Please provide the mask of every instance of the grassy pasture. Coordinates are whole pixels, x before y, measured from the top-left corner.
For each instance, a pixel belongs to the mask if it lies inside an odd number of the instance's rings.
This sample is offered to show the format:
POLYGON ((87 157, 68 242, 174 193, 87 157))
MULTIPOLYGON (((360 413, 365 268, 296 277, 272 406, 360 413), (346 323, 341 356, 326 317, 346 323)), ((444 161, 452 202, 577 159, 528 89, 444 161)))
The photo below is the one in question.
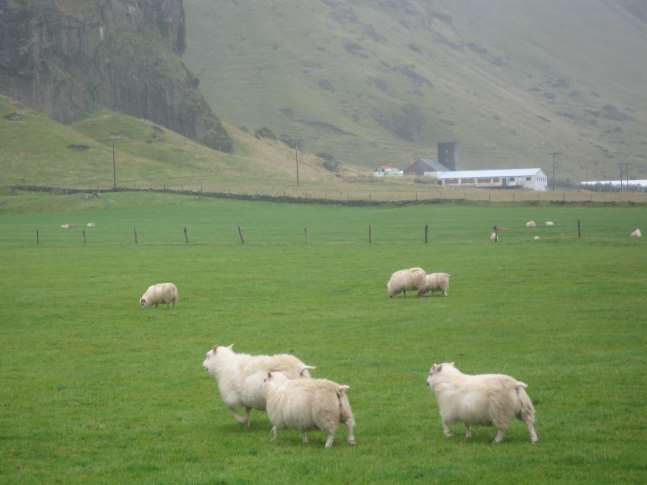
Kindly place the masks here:
POLYGON ((646 482, 647 470, 643 455, 647 440, 645 299, 647 259, 643 241, 629 240, 627 232, 647 219, 645 207, 594 207, 423 205, 404 208, 351 208, 204 200, 158 195, 109 194, 98 198, 26 195, 0 197, 0 304, 0 482, 209 483, 397 483, 646 482), (255 411, 251 430, 241 429, 226 411, 211 380, 201 368, 203 354, 214 344, 233 344, 238 351, 257 353, 291 351, 317 367, 315 375, 351 385, 350 398, 357 422, 357 447, 348 446, 341 428, 333 450, 324 450, 321 433, 311 433, 311 444, 303 446, 296 431, 284 431, 271 443, 267 418, 255 411), (452 360, 466 373, 506 372, 528 383, 537 411, 540 444, 530 445, 523 423, 514 423, 502 445, 489 444, 495 433, 492 428, 476 428, 471 441, 463 441, 461 425, 452 439, 443 438, 435 402, 424 383, 431 363, 452 360), (448 297, 386 299, 384 285, 392 270, 413 265, 454 274, 448 297), (178 308, 140 311, 136 301, 149 283, 173 279, 181 290, 178 308), (496 246, 486 239, 493 224, 510 228, 496 246), (528 230, 522 225, 528 219, 556 221, 556 227, 528 230), (81 243, 81 225, 91 221, 98 227, 87 230, 87 244, 81 243), (583 220, 584 239, 576 240, 575 222, 583 220), (137 225, 141 244, 132 244, 132 225, 137 225), (429 245, 422 242, 424 224, 430 224, 429 245), (236 225, 244 229, 247 243, 239 244, 236 225), (188 226, 192 243, 184 244, 182 227, 188 226), (367 224, 373 225, 373 244, 367 244, 367 224), (35 245, 34 228, 40 229, 41 244, 35 245), (305 226, 309 228, 310 244, 303 244, 305 226), (70 231, 59 228, 62 223, 77 224, 70 231))

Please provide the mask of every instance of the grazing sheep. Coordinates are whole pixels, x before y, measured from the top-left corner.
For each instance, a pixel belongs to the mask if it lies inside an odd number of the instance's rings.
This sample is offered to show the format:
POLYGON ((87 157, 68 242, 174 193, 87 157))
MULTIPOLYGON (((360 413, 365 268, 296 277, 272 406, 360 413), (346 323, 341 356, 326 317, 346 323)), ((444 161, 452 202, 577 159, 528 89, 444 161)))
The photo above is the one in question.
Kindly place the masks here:
POLYGON ((545 225, 548 226, 553 226, 556 224, 552 221, 545 221, 545 225))
POLYGON ((536 222, 534 220, 530 220, 526 222, 526 227, 529 228, 535 228, 536 226, 536 222))
POLYGON ((387 284, 387 293, 390 298, 397 295, 402 292, 406 298, 406 290, 416 290, 423 285, 426 274, 425 270, 419 267, 415 267, 397 271, 392 274, 387 284))
POLYGON ((64 229, 69 229, 73 227, 73 224, 66 223, 59 226, 64 229))
POLYGON ((93 222, 88 222, 87 225, 88 228, 95 228, 96 226, 97 225, 93 222))
POLYGON ((535 235, 533 238, 535 240, 539 240, 541 239, 540 236, 535 235))
POLYGON ((350 405, 346 393, 350 386, 341 385, 326 379, 306 379, 290 380, 282 372, 273 372, 266 375, 264 389, 267 400, 267 412, 272 425, 272 440, 276 440, 279 430, 285 427, 295 428, 300 432, 304 443, 308 442, 306 431, 312 429, 319 429, 327 434, 325 448, 331 448, 337 427, 340 423, 344 423, 348 429, 347 440, 352 446, 356 443, 353 431, 355 423, 350 405))
POLYGON ((422 296, 428 293, 432 293, 436 290, 442 291, 443 295, 447 296, 448 292, 450 273, 431 273, 426 275, 423 285, 418 289, 418 296, 422 296))
POLYGON ((636 227, 630 234, 631 238, 632 237, 640 238, 642 236, 641 231, 640 229, 636 227))
POLYGON ((178 291, 176 285, 169 282, 151 285, 140 298, 139 302, 142 309, 146 307, 152 306, 156 307, 160 304, 172 304, 173 308, 179 299, 178 291))
POLYGON ((495 444, 502 441, 506 431, 514 416, 527 424, 531 442, 538 442, 538 437, 534 427, 534 408, 526 391, 527 385, 507 375, 497 374, 467 375, 458 370, 453 363, 433 364, 426 382, 436 395, 445 436, 452 436, 448 425, 454 422, 463 422, 465 427, 465 438, 471 437, 471 424, 494 425, 498 431, 494 440, 495 444))
POLYGON ((263 382, 268 372, 280 371, 290 379, 310 378, 309 370, 315 369, 315 367, 307 365, 291 354, 261 355, 252 355, 234 352, 231 346, 215 346, 207 352, 202 366, 216 379, 221 397, 237 421, 243 424, 250 425, 250 415, 252 409, 265 410, 266 402, 263 387, 263 382), (245 416, 240 416, 236 411, 242 406, 245 410, 245 416))
POLYGON ((498 242, 499 238, 498 234, 498 230, 497 226, 494 226, 489 238, 491 242, 498 242))

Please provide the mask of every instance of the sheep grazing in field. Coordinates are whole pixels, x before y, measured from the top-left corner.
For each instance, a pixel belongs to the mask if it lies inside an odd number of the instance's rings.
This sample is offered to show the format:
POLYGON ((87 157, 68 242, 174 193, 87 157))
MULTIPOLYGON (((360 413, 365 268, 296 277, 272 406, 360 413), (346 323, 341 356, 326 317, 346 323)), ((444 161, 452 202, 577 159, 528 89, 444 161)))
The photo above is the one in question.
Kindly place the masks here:
POLYGON ((552 221, 545 221, 545 225, 548 226, 553 226, 556 224, 552 221))
POLYGON ((640 229, 636 227, 630 234, 630 238, 631 237, 641 238, 642 236, 641 231, 640 229))
POLYGON ((444 296, 448 295, 449 282, 450 274, 446 273, 438 272, 440 273, 431 273, 426 275, 424 283, 418 290, 418 296, 422 296, 428 293, 432 293, 437 290, 442 292, 444 296))
POLYGON ((59 226, 64 229, 69 229, 73 227, 73 224, 66 223, 59 226))
POLYGON ((537 225, 535 221, 534 220, 530 220, 526 222, 526 227, 529 228, 535 228, 537 225))
POLYGON ((387 283, 387 293, 390 298, 397 295, 402 292, 406 298, 406 290, 416 290, 424 284, 426 273, 424 269, 417 267, 400 270, 393 273, 387 283))
POLYGON ((88 228, 95 228, 96 226, 97 225, 93 222, 88 222, 87 225, 88 228))
POLYGON ((350 386, 341 385, 326 379, 305 379, 289 380, 287 376, 280 372, 272 372, 267 374, 264 384, 264 390, 267 401, 267 412, 272 425, 272 441, 277 438, 279 430, 286 427, 296 429, 300 432, 304 443, 308 442, 306 431, 313 429, 319 429, 327 434, 325 448, 331 448, 338 425, 343 422, 347 428, 347 442, 352 445, 356 443, 353 430, 355 423, 350 405, 346 393, 350 386))
POLYGON ((535 240, 539 240, 541 239, 540 236, 535 235, 533 238, 535 240))
POLYGON ((494 226, 489 238, 491 242, 498 242, 499 238, 498 234, 498 230, 497 226, 494 226))
POLYGON ((208 351, 202 365, 216 380, 222 400, 230 410, 237 422, 250 426, 251 409, 265 410, 266 402, 263 387, 263 381, 269 372, 282 372, 288 379, 310 378, 310 371, 316 367, 305 364, 295 356, 289 354, 263 355, 253 355, 234 352, 232 346, 215 346, 208 351), (242 407, 245 411, 245 416, 240 416, 237 410, 242 407))
POLYGON ((179 299, 178 289, 174 283, 167 282, 152 285, 144 292, 139 301, 141 308, 152 306, 156 307, 160 304, 172 305, 174 307, 179 299))
POLYGON ((512 419, 516 417, 526 423, 532 443, 539 441, 534 426, 535 417, 533 405, 526 391, 527 385, 509 376, 501 374, 492 374, 470 375, 464 374, 451 363, 433 364, 426 382, 436 395, 445 436, 452 436, 448 425, 454 422, 463 422, 465 427, 465 438, 471 437, 471 426, 475 424, 495 426, 498 431, 494 440, 495 443, 501 442, 512 419))

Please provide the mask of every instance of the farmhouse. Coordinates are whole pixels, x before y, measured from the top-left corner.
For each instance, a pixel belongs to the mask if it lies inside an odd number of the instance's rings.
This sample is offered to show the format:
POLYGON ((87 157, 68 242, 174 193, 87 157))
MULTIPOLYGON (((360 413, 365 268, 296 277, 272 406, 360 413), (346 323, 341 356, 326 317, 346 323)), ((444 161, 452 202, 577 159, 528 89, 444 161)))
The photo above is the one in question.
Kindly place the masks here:
POLYGON ((437 178, 441 185, 456 186, 464 186, 488 188, 522 188, 540 191, 545 191, 547 187, 547 175, 539 168, 529 168, 525 169, 504 169, 482 170, 441 171, 435 172, 425 172, 424 175, 437 178))

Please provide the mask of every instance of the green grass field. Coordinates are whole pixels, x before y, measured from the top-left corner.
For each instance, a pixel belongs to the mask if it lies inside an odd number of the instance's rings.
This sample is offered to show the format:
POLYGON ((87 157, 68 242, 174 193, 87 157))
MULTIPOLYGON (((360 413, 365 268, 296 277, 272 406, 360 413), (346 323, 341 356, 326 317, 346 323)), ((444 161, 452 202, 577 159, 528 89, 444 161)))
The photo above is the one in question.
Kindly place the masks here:
POLYGON ((644 450, 647 439, 645 302, 647 258, 643 241, 628 238, 629 230, 647 220, 647 207, 497 206, 449 204, 367 208, 222 201, 160 195, 107 194, 99 196, 0 195, 0 295, 0 483, 541 483, 644 483, 647 479, 644 450), (357 423, 358 446, 350 448, 340 427, 333 450, 324 450, 322 433, 311 433, 311 444, 302 445, 297 431, 285 431, 272 443, 267 416, 254 411, 251 430, 236 424, 221 402, 214 382, 201 367, 204 354, 214 344, 232 344, 242 353, 292 352, 318 369, 313 374, 352 386, 349 395, 357 423), (494 428, 476 428, 471 441, 464 441, 460 424, 453 439, 443 437, 435 399, 424 384, 430 365, 451 360, 466 373, 505 372, 527 382, 537 413, 538 445, 531 445, 523 422, 513 423, 503 444, 493 446, 494 428), (449 297, 387 299, 384 285, 391 271, 412 265, 453 273, 449 297), (138 309, 138 298, 150 283, 171 280, 178 285, 181 300, 175 309, 138 309), (496 246, 486 238, 493 224, 509 228, 496 246), (556 221, 555 228, 539 227, 531 233, 523 224, 529 219, 556 221), (86 229, 87 244, 82 244, 81 227, 92 220, 97 228, 86 229), (429 244, 423 242, 423 225, 430 225, 429 244), (577 240, 576 221, 582 220, 583 239, 577 240), (245 232, 246 245, 238 241, 237 225, 245 232), (139 245, 133 243, 133 225, 139 232, 139 245), (183 227, 189 230, 190 244, 184 242, 183 227), (304 227, 308 228, 309 244, 304 243, 304 227), (369 223, 374 243, 367 243, 369 223))

